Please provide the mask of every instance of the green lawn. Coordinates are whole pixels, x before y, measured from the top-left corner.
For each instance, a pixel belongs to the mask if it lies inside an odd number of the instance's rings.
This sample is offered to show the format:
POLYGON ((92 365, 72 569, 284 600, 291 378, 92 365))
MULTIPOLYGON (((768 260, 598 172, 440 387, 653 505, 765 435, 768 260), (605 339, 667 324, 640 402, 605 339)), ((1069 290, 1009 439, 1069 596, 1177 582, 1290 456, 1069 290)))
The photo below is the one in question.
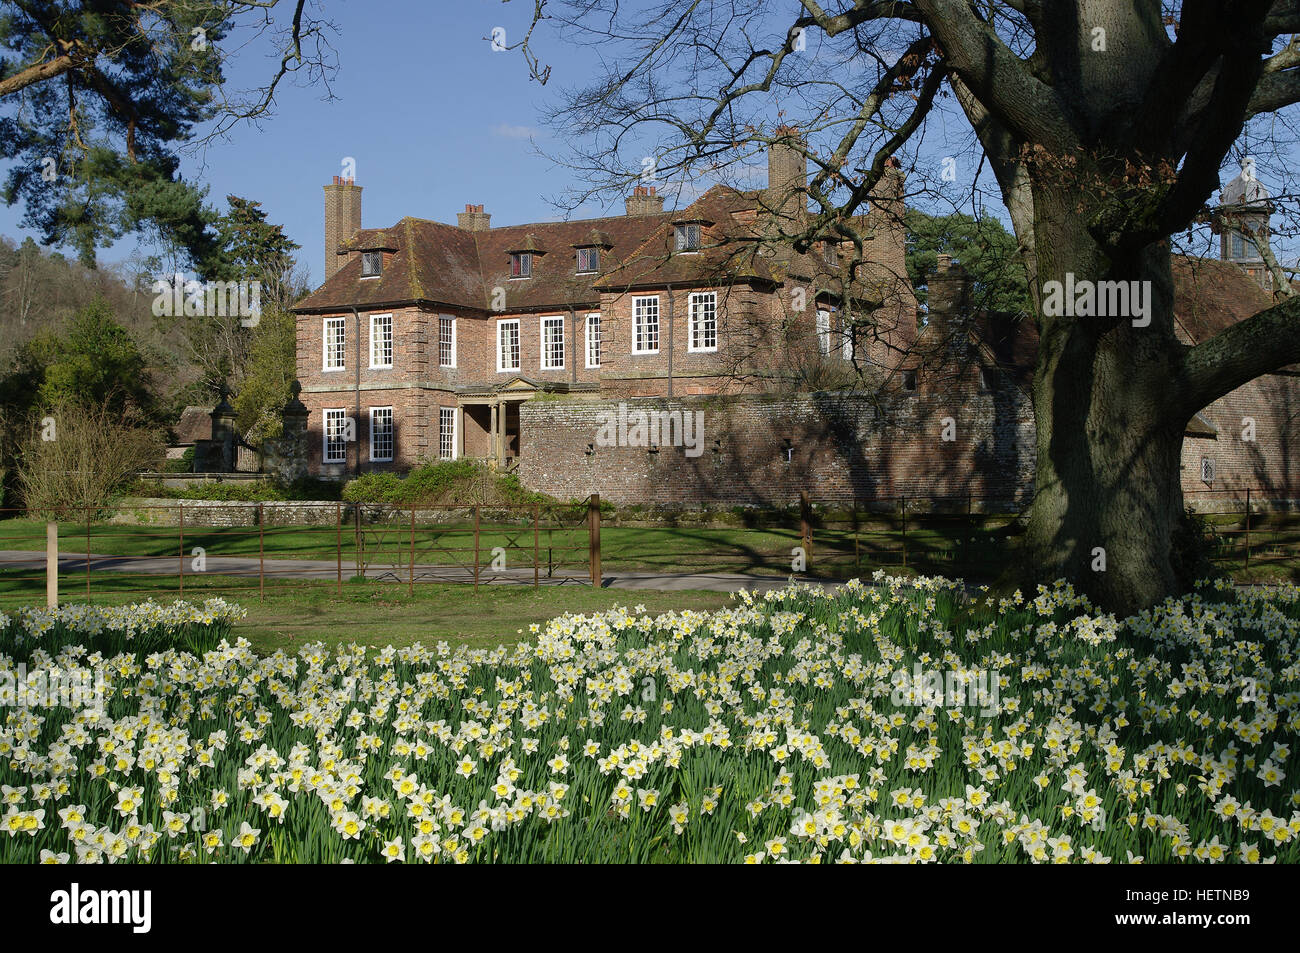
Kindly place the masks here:
MULTIPOLYGON (((357 574, 358 567, 389 570, 404 578, 413 550, 416 563, 473 567, 476 559, 474 526, 421 524, 400 523, 365 527, 359 535, 353 526, 237 528, 186 527, 183 539, 177 527, 95 524, 91 529, 89 551, 107 555, 175 557, 178 570, 184 553, 186 591, 233 585, 256 598, 257 579, 221 579, 191 572, 192 550, 202 546, 209 557, 264 555, 269 564, 267 587, 282 584, 274 575, 274 561, 283 558, 319 559, 337 566, 344 581, 357 574)), ((1007 516, 910 514, 905 525, 899 516, 875 515, 856 524, 841 520, 815 529, 805 571, 828 579, 867 576, 874 570, 960 577, 977 584, 995 581, 1016 542, 1007 516)), ((803 542, 796 524, 708 527, 689 525, 622 526, 606 524, 601 531, 601 566, 604 574, 634 571, 743 573, 758 576, 790 576, 794 549, 803 542)), ((1240 582, 1300 581, 1300 514, 1263 514, 1252 517, 1249 567, 1245 559, 1245 533, 1240 513, 1211 517, 1218 566, 1240 582)), ((477 563, 487 568, 502 549, 508 570, 530 569, 536 556, 541 575, 585 575, 588 570, 588 532, 585 525, 512 525, 484 522, 479 526, 477 563)), ((92 592, 135 598, 180 587, 178 574, 147 576, 97 571, 92 574, 92 592)), ((44 600, 43 570, 0 570, 0 605, 44 600)), ((0 549, 44 551, 45 525, 39 520, 0 521, 0 549)), ((74 554, 88 549, 85 524, 63 524, 60 528, 60 551, 74 554)), ((73 572, 64 577, 64 598, 84 598, 84 574, 73 572)), ((511 585, 488 599, 522 598, 522 590, 511 585)), ((327 594, 334 586, 320 582, 313 587, 327 594)), ((416 590, 435 588, 420 582, 416 590)))
MULTIPOLYGON (((260 654, 282 648, 289 651, 306 642, 404 646, 418 641, 430 646, 439 641, 481 647, 532 639, 527 627, 568 612, 583 613, 643 605, 651 614, 686 609, 719 609, 733 597, 726 593, 699 591, 672 592, 595 589, 587 585, 570 584, 533 588, 509 585, 481 586, 476 595, 472 586, 418 584, 412 597, 404 585, 378 582, 345 582, 339 595, 334 583, 307 582, 267 588, 264 600, 259 600, 256 580, 206 575, 187 583, 183 596, 174 588, 151 587, 152 578, 113 573, 87 600, 82 587, 70 584, 61 590, 61 601, 121 604, 153 599, 166 603, 182 597, 191 602, 219 595, 246 608, 248 617, 235 625, 234 634, 248 639, 260 654)), ((0 572, 0 611, 22 604, 44 604, 44 587, 34 594, 33 587, 9 572, 0 572)))

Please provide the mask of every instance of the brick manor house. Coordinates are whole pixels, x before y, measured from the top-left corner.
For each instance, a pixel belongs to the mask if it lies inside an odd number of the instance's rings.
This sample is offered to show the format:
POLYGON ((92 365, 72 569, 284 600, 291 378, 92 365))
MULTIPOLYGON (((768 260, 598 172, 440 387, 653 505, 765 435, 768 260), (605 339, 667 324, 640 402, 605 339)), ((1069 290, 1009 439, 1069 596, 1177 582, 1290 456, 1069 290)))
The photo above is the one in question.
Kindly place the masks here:
POLYGON ((889 332, 859 345, 859 360, 907 342, 916 327, 916 304, 904 265, 901 171, 890 166, 869 211, 856 219, 870 261, 850 279, 846 265, 853 246, 825 242, 801 256, 766 238, 779 223, 802 220, 807 164, 799 150, 778 140, 768 151, 769 188, 747 192, 717 185, 680 212, 665 211, 655 186, 637 186, 625 200, 625 214, 595 219, 493 227, 483 205, 467 205, 455 226, 410 216, 385 229, 361 228, 361 186, 339 177, 325 187, 326 281, 297 305, 298 376, 312 431, 309 471, 327 476, 409 466, 431 458, 481 457, 511 467, 522 449, 520 406, 542 394, 600 397, 668 397, 762 390, 821 361, 849 368, 855 342, 845 313, 868 313, 889 332))
MULTIPOLYGON (((405 470, 419 461, 470 457, 517 469, 526 486, 564 499, 598 492, 612 501, 672 505, 789 504, 804 489, 821 499, 953 496, 1024 501, 1032 490, 1035 441, 1030 391, 1038 339, 1031 317, 983 312, 971 304, 966 272, 947 255, 928 279, 928 307, 921 311, 905 269, 902 171, 892 162, 854 228, 862 237, 865 263, 853 270, 854 245, 823 241, 799 255, 782 239, 807 219, 807 166, 792 128, 779 127, 768 150, 768 187, 746 191, 716 185, 681 211, 667 211, 654 186, 634 187, 621 216, 494 227, 483 205, 467 205, 454 226, 411 216, 383 229, 361 228, 361 186, 337 177, 325 188, 326 281, 297 305, 297 372, 307 416, 306 470, 340 480, 369 470, 405 470), (674 410, 708 405, 708 453, 683 455, 679 448, 596 447, 600 417, 620 404, 674 410), (939 437, 951 419, 956 437, 939 437)), ((1291 367, 1253 381, 1202 410, 1187 426, 1182 480, 1190 502, 1232 499, 1251 486, 1291 500, 1300 496, 1300 372, 1291 367)), ((1218 259, 1175 258, 1175 312, 1179 337, 1196 343, 1270 305, 1273 282, 1255 242, 1268 243, 1269 197, 1249 168, 1223 188, 1212 222, 1220 243, 1218 259)))

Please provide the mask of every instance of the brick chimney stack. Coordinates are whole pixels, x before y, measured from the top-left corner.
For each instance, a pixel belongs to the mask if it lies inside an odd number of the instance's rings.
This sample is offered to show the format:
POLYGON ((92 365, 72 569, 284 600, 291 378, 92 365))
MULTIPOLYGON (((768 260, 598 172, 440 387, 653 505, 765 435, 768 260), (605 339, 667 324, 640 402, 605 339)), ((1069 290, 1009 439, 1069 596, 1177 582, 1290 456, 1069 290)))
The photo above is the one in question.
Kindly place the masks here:
POLYGON ((949 254, 938 254, 936 272, 928 277, 928 323, 931 333, 939 337, 945 337, 950 329, 965 321, 968 301, 969 275, 959 263, 954 263, 949 254))
POLYGON ((664 197, 656 195, 656 187, 638 186, 634 188, 633 194, 625 199, 626 215, 631 216, 637 216, 662 213, 664 204, 664 197))
POLYGON ((797 127, 782 125, 773 129, 771 142, 768 147, 768 185, 766 193, 766 206, 783 218, 793 218, 807 211, 807 167, 806 142, 797 127))
POLYGON ((490 213, 484 213, 484 205, 476 205, 466 204, 464 212, 458 213, 458 227, 465 230, 474 232, 490 230, 490 213))
POLYGON ((356 185, 354 179, 335 175, 331 184, 325 186, 325 281, 333 276, 345 262, 345 257, 337 254, 339 245, 351 239, 355 232, 361 228, 361 187, 356 185))

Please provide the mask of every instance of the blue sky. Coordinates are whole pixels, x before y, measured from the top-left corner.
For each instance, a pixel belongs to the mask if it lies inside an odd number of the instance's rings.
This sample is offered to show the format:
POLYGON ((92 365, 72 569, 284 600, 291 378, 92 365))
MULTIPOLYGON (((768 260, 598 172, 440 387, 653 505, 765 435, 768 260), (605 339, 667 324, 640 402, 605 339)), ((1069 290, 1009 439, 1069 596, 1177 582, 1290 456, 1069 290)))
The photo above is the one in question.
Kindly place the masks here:
MULTIPOLYGON (((224 208, 224 197, 231 193, 257 200, 302 248, 298 257, 318 283, 323 273, 323 186, 342 171, 345 158, 355 159, 357 183, 363 186, 363 226, 383 228, 410 214, 450 222, 467 203, 484 204, 496 225, 553 219, 560 213, 548 200, 575 183, 568 171, 538 153, 529 138, 551 153, 563 153, 565 147, 539 126, 539 115, 563 87, 588 82, 596 68, 595 52, 541 36, 538 47, 553 71, 546 88, 532 81, 518 52, 494 53, 489 39, 495 26, 505 28, 507 43, 516 43, 534 6, 526 0, 327 0, 324 8, 340 29, 332 41, 341 65, 333 83, 336 101, 322 101, 320 89, 283 86, 275 115, 256 126, 242 125, 226 140, 184 157, 185 174, 210 186, 209 200, 224 208)), ((937 166, 945 152, 956 150, 943 139, 964 140, 970 132, 963 120, 940 116, 929 125, 922 151, 937 166)), ((271 60, 252 49, 243 51, 227 70, 234 86, 248 88, 265 80, 274 68, 271 60)), ((21 241, 21 208, 0 208, 0 233, 21 241)), ((104 262, 124 261, 137 248, 134 237, 100 254, 104 262)), ((592 205, 583 214, 602 214, 605 209, 592 205)), ((995 199, 988 209, 1002 212, 995 199)))
MULTIPOLYGON (((229 193, 261 201, 269 216, 303 247, 299 255, 318 282, 323 273, 323 186, 342 171, 344 157, 355 158, 357 183, 363 186, 363 226, 384 227, 409 214, 451 222, 467 203, 484 204, 498 225, 555 218, 557 210, 545 200, 570 184, 563 170, 537 155, 528 137, 537 131, 539 145, 554 146, 537 128, 538 108, 558 84, 580 82, 591 70, 583 67, 582 51, 569 50, 553 59, 553 75, 545 89, 531 80, 517 53, 493 53, 489 39, 494 26, 503 26, 511 43, 533 6, 494 0, 328 0, 327 11, 340 28, 332 42, 341 65, 332 88, 339 99, 323 103, 319 89, 284 87, 274 116, 257 127, 243 125, 228 139, 184 159, 185 174, 210 186, 209 200, 222 204, 229 193)), ((272 74, 271 60, 243 53, 228 74, 237 86, 248 87, 272 74)), ((20 228, 21 208, 0 206, 0 233, 18 240, 30 233, 20 228)), ((102 261, 123 260, 137 245, 132 238, 99 255, 102 261)))

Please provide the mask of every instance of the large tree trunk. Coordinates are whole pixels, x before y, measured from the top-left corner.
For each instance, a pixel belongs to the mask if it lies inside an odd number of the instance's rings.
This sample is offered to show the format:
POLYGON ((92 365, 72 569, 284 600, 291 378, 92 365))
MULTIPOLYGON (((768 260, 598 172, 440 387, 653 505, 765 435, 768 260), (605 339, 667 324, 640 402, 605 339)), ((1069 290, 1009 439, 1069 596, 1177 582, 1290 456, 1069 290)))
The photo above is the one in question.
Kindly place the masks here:
POLYGON ((1039 285, 1033 289, 1040 317, 1040 355, 1033 390, 1037 432, 1036 486, 1025 538, 1026 565, 1037 579, 1065 578, 1109 612, 1132 614, 1177 592, 1179 585, 1171 558, 1171 542, 1182 515, 1180 453, 1185 420, 1179 418, 1171 368, 1181 349, 1173 333, 1171 260, 1164 243, 1113 260, 1104 255, 1085 227, 1077 193, 1045 188, 1035 190, 1035 243, 1038 251, 1039 285), (1057 317, 1043 314, 1043 286, 1053 279, 1067 285, 1071 276, 1076 287, 1083 281, 1147 282, 1150 324, 1134 327, 1132 315, 1057 317))

